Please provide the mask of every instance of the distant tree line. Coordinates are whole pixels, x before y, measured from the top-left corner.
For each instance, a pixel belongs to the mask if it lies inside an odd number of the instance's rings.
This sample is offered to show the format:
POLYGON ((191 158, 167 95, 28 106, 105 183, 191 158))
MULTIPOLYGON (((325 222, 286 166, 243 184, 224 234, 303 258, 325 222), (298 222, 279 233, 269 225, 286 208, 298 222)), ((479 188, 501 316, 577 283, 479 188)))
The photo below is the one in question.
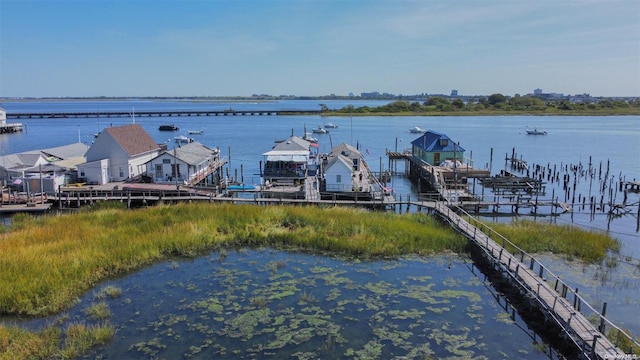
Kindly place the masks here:
POLYGON ((563 111, 594 112, 620 110, 624 113, 640 111, 640 98, 627 101, 606 99, 590 103, 571 102, 566 99, 551 101, 528 95, 523 96, 517 95, 510 97, 498 93, 484 97, 480 97, 466 102, 460 99, 449 99, 438 96, 431 97, 424 102, 399 100, 377 107, 364 106, 355 108, 352 104, 336 111, 342 113, 364 114, 369 113, 411 113, 482 112, 524 112, 541 113, 546 112, 555 113, 563 111))

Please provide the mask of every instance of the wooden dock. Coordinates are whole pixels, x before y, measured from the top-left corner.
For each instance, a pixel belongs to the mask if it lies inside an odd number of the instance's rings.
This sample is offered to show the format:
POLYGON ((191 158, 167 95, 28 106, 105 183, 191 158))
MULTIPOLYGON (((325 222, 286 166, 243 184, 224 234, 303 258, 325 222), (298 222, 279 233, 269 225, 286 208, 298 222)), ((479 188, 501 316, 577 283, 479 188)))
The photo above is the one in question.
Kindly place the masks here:
POLYGON ((27 204, 4 204, 0 205, 0 214, 30 213, 42 213, 46 212, 50 210, 53 204, 51 203, 31 203, 27 204))
MULTIPOLYGON (((603 333, 606 326, 617 333, 618 338, 627 337, 636 347, 640 346, 632 337, 609 321, 601 314, 590 306, 578 293, 578 288, 574 291, 566 284, 533 257, 517 247, 499 234, 495 233, 503 245, 499 244, 486 234, 487 228, 482 225, 484 231, 473 225, 460 216, 443 202, 435 202, 435 210, 453 226, 482 249, 488 259, 509 276, 528 297, 535 300, 537 307, 559 326, 580 351, 584 359, 609 359, 622 358, 626 353, 611 342, 603 333), (586 316, 587 310, 600 321, 600 326, 593 325, 586 316), (507 243, 519 252, 519 256, 514 255, 504 248, 507 243), (573 303, 568 299, 573 295, 573 303)), ((465 213, 469 219, 473 219, 470 215, 465 213)), ((424 203, 424 207, 430 204, 424 203)))

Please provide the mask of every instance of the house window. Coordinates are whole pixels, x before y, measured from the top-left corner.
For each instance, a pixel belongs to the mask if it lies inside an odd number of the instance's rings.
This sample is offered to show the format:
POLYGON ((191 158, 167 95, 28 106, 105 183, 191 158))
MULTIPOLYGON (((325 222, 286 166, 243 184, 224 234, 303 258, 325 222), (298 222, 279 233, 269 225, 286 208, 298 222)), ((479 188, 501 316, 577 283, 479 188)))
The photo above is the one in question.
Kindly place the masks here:
POLYGON ((171 159, 164 159, 162 160, 163 164, 169 164, 171 163, 171 159))
POLYGON ((119 177, 121 178, 125 177, 124 176, 123 168, 121 167, 119 167, 119 177))
POLYGON ((442 147, 444 147, 448 146, 448 139, 439 139, 439 145, 442 147))
POLYGON ((81 169, 80 174, 81 177, 85 177, 85 173, 84 169, 81 169))
POLYGON ((341 174, 337 174, 336 177, 336 183, 341 183, 341 178, 342 180, 341 174))

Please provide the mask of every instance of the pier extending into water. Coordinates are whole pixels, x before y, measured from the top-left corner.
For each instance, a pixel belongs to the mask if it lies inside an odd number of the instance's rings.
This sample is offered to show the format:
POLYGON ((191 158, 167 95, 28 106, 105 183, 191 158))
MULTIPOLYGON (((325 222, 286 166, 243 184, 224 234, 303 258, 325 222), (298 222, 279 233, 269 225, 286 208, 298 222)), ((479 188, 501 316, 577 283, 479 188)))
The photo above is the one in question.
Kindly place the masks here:
POLYGON ((530 305, 544 314, 546 323, 552 323, 560 328, 563 335, 580 351, 580 359, 610 359, 623 358, 627 354, 632 354, 634 349, 624 349, 618 348, 623 338, 637 350, 640 346, 630 335, 605 317, 607 304, 605 303, 601 312, 595 309, 580 295, 578 288, 573 289, 536 259, 502 236, 458 207, 452 209, 442 202, 435 202, 434 210, 451 225, 464 235, 480 249, 493 268, 508 277, 513 285, 519 289, 521 294, 530 301, 530 305), (607 329, 616 336, 615 342, 608 339, 605 333, 607 329), (597 319, 597 325, 593 324, 589 319, 597 319), (512 251, 506 250, 507 245, 512 251))

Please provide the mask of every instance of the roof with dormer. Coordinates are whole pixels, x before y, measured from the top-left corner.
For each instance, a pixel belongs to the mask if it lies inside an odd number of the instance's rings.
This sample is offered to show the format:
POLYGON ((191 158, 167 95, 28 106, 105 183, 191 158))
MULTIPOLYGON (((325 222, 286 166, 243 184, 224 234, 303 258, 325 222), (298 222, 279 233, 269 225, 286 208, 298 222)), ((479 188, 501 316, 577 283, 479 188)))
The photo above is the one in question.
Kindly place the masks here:
POLYGON ((446 135, 433 131, 429 130, 421 136, 415 140, 410 143, 414 146, 428 152, 451 152, 456 151, 463 152, 466 150, 457 144, 446 135))

